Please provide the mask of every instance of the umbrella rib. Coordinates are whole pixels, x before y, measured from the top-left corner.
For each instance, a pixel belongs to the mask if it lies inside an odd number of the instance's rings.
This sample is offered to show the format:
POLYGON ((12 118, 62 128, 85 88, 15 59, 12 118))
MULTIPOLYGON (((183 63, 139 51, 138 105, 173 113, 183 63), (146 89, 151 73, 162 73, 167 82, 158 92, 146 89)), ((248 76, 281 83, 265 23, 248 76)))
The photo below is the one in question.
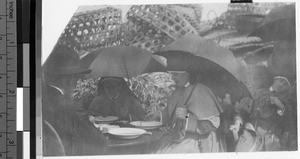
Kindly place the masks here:
POLYGON ((129 75, 129 74, 125 60, 125 58, 122 54, 122 57, 125 68, 124 69, 128 80, 130 78, 129 75))

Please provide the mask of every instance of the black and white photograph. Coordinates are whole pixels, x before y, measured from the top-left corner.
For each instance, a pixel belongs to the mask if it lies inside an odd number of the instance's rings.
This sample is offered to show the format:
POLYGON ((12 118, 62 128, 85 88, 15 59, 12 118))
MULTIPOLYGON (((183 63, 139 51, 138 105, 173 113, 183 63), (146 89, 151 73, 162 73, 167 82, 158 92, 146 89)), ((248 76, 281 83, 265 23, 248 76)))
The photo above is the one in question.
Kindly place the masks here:
POLYGON ((292 153, 298 151, 296 52, 296 2, 276 2, 234 3, 227 1, 220 3, 205 3, 201 1, 193 3, 174 2, 141 4, 137 3, 102 5, 95 4, 79 5, 72 9, 65 6, 65 20, 57 21, 60 17, 54 6, 60 4, 48 5, 52 0, 48 0, 42 7, 49 7, 51 17, 43 15, 42 64, 41 136, 41 156, 46 157, 94 156, 131 155, 184 154, 197 154, 199 159, 202 153, 243 154, 263 152, 283 152, 292 153), (52 34, 54 38, 47 38, 52 34))

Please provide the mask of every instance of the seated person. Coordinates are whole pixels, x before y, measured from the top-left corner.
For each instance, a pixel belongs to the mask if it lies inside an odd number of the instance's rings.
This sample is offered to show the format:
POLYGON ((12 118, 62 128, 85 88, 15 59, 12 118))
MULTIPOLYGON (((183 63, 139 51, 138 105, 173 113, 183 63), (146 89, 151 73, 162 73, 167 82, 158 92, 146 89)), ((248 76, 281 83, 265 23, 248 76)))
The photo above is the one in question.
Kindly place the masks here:
POLYGON ((99 81, 98 86, 98 96, 93 99, 88 109, 90 115, 97 116, 115 116, 119 118, 119 120, 133 121, 136 120, 143 120, 146 113, 141 104, 139 100, 132 92, 127 85, 126 81, 122 78, 114 77, 104 77, 99 81))

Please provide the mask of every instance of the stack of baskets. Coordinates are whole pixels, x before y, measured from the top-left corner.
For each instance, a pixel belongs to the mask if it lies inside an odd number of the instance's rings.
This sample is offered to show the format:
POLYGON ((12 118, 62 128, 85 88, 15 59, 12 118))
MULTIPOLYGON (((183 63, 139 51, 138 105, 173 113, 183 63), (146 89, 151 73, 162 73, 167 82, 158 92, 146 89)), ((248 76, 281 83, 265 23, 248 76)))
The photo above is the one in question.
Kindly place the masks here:
POLYGON ((60 44, 65 45, 77 51, 79 55, 83 55, 91 51, 104 47, 118 45, 120 44, 120 38, 122 20, 121 17, 121 10, 110 7, 100 9, 86 12, 79 13, 73 16, 70 21, 67 25, 58 42, 60 44))
POLYGON ((189 33, 198 35, 198 31, 193 27, 189 21, 184 18, 183 14, 173 9, 166 5, 143 5, 141 6, 132 6, 128 12, 127 15, 128 22, 124 24, 123 31, 125 37, 124 41, 126 45, 137 46, 148 50, 154 52, 167 45, 179 38, 188 34, 189 33))
POLYGON ((133 5, 127 13, 127 21, 122 23, 122 14, 121 10, 110 7, 90 11, 82 12, 75 14, 67 25, 58 42, 60 44, 65 45, 75 50, 82 57, 94 50, 105 47, 119 45, 127 45, 140 47, 153 52, 169 44, 175 40, 187 34, 197 34, 200 27, 199 23, 201 16, 201 7, 197 6, 197 7, 189 5, 188 6, 182 5, 133 5))

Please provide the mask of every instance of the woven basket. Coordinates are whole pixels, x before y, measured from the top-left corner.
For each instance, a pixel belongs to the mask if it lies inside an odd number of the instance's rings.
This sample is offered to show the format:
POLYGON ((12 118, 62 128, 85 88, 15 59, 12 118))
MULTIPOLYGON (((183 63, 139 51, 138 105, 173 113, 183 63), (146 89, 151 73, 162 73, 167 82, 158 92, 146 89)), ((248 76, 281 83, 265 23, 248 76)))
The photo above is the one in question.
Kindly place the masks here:
POLYGON ((127 14, 128 22, 124 25, 123 32, 126 40, 125 41, 126 45, 138 46, 148 50, 154 52, 165 46, 169 44, 175 40, 189 33, 192 34, 198 34, 197 30, 192 26, 188 20, 186 20, 183 14, 171 8, 166 5, 143 5, 141 6, 132 6, 127 14))
POLYGON ((92 11, 79 13, 73 16, 70 21, 67 25, 58 42, 60 44, 65 45, 77 51, 79 55, 82 55, 96 49, 103 47, 118 45, 120 44, 120 40, 121 26, 122 23, 121 18, 121 10, 109 7, 92 11))

